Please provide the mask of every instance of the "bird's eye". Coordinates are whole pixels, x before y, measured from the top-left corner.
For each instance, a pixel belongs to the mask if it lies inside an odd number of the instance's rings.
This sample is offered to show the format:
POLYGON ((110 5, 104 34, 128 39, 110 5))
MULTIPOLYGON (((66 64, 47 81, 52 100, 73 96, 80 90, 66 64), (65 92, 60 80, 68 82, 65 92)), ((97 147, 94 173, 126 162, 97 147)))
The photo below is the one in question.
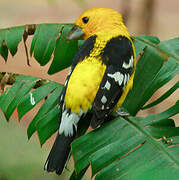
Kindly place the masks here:
POLYGON ((88 23, 89 19, 88 17, 83 17, 82 19, 83 23, 86 23, 84 24, 88 23))

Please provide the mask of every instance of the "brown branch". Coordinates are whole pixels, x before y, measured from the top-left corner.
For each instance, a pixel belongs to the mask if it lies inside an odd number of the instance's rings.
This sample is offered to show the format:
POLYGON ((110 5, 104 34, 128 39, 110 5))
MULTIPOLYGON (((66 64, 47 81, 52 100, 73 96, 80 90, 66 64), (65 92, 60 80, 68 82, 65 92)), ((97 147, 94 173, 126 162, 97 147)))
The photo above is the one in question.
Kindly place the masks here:
POLYGON ((0 94, 3 94, 4 93, 5 85, 6 85, 8 81, 10 76, 9 75, 8 73, 5 73, 4 76, 1 76, 2 78, 0 82, 0 94))
MULTIPOLYGON (((0 87, 1 93, 3 93, 6 85, 13 85, 19 75, 18 74, 8 73, 1 72, 0 75, 0 87)), ((34 87, 35 89, 39 87, 40 87, 48 82, 48 80, 39 79, 36 83, 34 87)))
POLYGON ((30 61, 29 57, 28 50, 26 43, 26 41, 28 37, 28 32, 27 34, 28 30, 28 29, 24 31, 23 37, 23 41, 26 55, 27 61, 27 65, 30 66, 30 61))
POLYGON ((37 25, 35 24, 28 24, 30 25, 26 25, 26 30, 25 30, 27 33, 27 35, 33 35, 35 32, 37 25))

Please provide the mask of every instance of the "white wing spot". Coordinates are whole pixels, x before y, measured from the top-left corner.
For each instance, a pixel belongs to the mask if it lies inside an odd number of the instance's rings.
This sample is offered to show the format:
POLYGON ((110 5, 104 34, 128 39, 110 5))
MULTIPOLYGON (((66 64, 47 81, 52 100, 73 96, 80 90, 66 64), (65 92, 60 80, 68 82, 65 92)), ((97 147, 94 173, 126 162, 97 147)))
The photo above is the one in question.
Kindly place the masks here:
POLYGON ((124 85, 126 85, 127 81, 127 75, 125 73, 124 78, 124 85))
POLYGON ((35 105, 35 100, 31 92, 30 93, 30 101, 32 105, 35 105))
POLYGON ((130 76, 129 74, 125 74, 124 79, 124 85, 126 85, 128 83, 130 76))
POLYGON ((128 76, 127 81, 128 82, 130 78, 130 77, 129 73, 127 76, 128 76))
POLYGON ((60 98, 60 101, 64 100, 63 99, 63 93, 60 98))
POLYGON ((107 81, 104 87, 105 88, 108 90, 110 89, 111 85, 108 81, 107 81))
POLYGON ((123 68, 127 69, 131 67, 133 67, 133 57, 132 55, 129 61, 129 63, 124 62, 122 66, 123 68))
POLYGON ((44 169, 47 170, 49 160, 47 160, 45 164, 44 169))
POLYGON ((68 77, 72 72, 72 69, 70 69, 68 73, 68 77))
POLYGON ((68 81, 66 80, 64 84, 64 86, 66 86, 68 81))
POLYGON ((118 82, 119 85, 121 85, 123 81, 124 75, 123 74, 119 72, 115 72, 114 74, 107 74, 108 76, 112 78, 117 82, 118 82))
POLYGON ((104 105, 102 105, 102 110, 104 110, 104 105))
POLYGON ((116 72, 113 74, 107 74, 108 76, 112 78, 117 82, 119 78, 120 74, 120 72, 116 72))
POLYGON ((77 131, 77 124, 80 118, 80 116, 78 116, 78 115, 74 113, 70 113, 70 114, 66 111, 68 110, 65 110, 62 115, 61 124, 60 123, 59 134, 65 133, 63 134, 66 136, 73 136, 73 132, 74 134, 73 130, 74 130, 73 128, 74 126, 77 131))
POLYGON ((107 101, 107 99, 104 95, 101 100, 101 101, 104 105, 107 101))
POLYGON ((123 81, 124 77, 125 76, 121 73, 120 72, 120 76, 118 80, 118 84, 121 85, 123 81))

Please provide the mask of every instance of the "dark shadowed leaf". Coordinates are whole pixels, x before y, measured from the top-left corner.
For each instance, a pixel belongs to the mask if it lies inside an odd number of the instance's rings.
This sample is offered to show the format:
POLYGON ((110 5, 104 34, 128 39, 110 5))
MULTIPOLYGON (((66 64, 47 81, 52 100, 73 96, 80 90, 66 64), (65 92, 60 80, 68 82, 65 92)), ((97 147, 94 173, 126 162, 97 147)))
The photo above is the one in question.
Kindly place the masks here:
POLYGON ((78 46, 77 41, 73 40, 69 41, 66 40, 66 36, 70 30, 72 26, 68 25, 64 25, 61 34, 58 40, 57 41, 55 50, 54 55, 54 57, 51 65, 48 71, 49 74, 53 74, 70 66, 72 63, 73 58, 78 48, 78 46))
POLYGON ((30 53, 31 51, 31 56, 33 53, 35 58, 42 66, 47 64, 49 61, 53 52, 55 47, 56 41, 58 37, 62 27, 62 25, 58 24, 42 24, 38 25, 35 32, 34 37, 32 41, 31 48, 30 53))
POLYGON ((43 145, 48 138, 52 136, 51 135, 57 131, 59 122, 60 111, 58 106, 56 106, 56 107, 47 113, 43 116, 41 118, 37 123, 37 130, 41 146, 42 145, 43 145))
POLYGON ((5 59, 3 60, 7 61, 8 55, 8 49, 6 45, 3 45, 3 42, 5 42, 6 30, 0 30, 0 55, 5 59))
POLYGON ((71 175, 69 180, 81 180, 83 176, 88 168, 88 166, 82 170, 79 174, 76 174, 75 169, 71 175))

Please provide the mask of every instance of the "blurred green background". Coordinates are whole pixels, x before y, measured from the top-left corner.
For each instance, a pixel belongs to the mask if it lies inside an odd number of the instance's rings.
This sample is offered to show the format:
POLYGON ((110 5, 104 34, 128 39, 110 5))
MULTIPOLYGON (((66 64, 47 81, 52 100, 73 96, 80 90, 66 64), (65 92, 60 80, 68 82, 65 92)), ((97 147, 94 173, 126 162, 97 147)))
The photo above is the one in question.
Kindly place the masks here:
POLYGON ((43 180, 47 180, 66 179, 70 174, 70 172, 66 170, 63 176, 58 176, 54 173, 48 173, 44 171, 43 170, 43 166, 49 152, 49 148, 45 145, 42 149, 37 139, 33 137, 29 142, 26 134, 26 130, 22 124, 20 123, 14 118, 11 119, 11 122, 7 123, 2 113, 1 111, 0 113, 0 180, 38 180, 42 178, 43 180))

